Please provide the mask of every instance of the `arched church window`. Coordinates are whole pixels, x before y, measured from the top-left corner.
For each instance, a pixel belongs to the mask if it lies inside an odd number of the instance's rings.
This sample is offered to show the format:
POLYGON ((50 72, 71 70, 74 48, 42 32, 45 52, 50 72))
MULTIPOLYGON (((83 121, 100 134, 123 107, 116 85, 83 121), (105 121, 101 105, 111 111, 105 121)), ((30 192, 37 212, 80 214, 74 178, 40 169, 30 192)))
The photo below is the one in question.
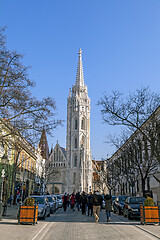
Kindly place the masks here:
POLYGON ((75 148, 77 148, 77 137, 75 137, 75 148))
POLYGON ((54 150, 54 161, 56 161, 56 152, 54 150))
POLYGON ((77 167, 77 155, 74 155, 74 167, 77 167))
POLYGON ((78 123, 76 118, 75 121, 75 130, 79 129, 78 128, 78 124, 76 123, 78 123))
POLYGON ((82 118, 81 123, 81 129, 84 130, 85 130, 85 120, 86 119, 82 118))
POLYGON ((76 182, 76 173, 74 171, 73 178, 73 184, 77 183, 76 182))

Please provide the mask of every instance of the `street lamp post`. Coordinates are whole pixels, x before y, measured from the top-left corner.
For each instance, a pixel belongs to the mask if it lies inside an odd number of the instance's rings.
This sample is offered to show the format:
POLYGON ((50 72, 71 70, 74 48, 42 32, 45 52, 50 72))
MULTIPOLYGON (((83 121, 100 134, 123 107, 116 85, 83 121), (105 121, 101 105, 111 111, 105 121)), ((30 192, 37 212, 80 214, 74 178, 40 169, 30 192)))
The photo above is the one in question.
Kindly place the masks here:
POLYGON ((0 200, 0 222, 2 219, 2 205, 3 191, 3 186, 5 174, 5 170, 3 168, 1 176, 1 187, 0 200))
MULTIPOLYGON (((4 205, 3 208, 4 206, 3 213, 3 214, 2 213, 2 204, 3 192, 4 178, 6 177, 5 174, 5 170, 4 168, 7 164, 8 166, 9 161, 6 153, 4 153, 4 154, 1 158, 1 163, 3 167, 3 169, 1 175, 1 186, 0 201, 0 220, 2 220, 2 215, 3 215, 4 216, 6 213, 7 208, 7 204, 5 200, 4 205)), ((7 194, 7 191, 6 192, 7 194)))

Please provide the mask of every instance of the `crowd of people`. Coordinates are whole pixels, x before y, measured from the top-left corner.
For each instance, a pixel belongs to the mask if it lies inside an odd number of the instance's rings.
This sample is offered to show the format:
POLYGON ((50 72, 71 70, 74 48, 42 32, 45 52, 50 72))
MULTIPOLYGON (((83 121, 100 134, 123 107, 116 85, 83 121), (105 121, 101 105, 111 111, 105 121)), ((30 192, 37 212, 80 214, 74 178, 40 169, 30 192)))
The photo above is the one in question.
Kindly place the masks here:
MULTIPOLYGON (((92 195, 91 191, 89 194, 87 194, 83 191, 80 195, 80 191, 75 194, 74 192, 70 195, 66 193, 64 194, 62 198, 63 200, 63 208, 65 212, 67 208, 69 205, 72 211, 76 211, 75 210, 76 207, 79 212, 81 209, 82 215, 86 215, 91 216, 94 214, 95 219, 95 223, 99 221, 99 216, 100 210, 102 206, 103 197, 102 196, 97 189, 92 195)), ((111 195, 107 194, 104 197, 105 205, 106 217, 107 222, 111 221, 111 215, 112 199, 111 195)))

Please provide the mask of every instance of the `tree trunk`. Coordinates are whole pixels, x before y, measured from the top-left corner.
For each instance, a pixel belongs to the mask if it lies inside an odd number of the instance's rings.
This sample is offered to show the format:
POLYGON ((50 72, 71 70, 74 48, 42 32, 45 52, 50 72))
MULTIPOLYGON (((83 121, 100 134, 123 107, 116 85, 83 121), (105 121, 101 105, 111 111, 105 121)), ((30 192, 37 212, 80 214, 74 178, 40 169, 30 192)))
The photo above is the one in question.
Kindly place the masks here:
POLYGON ((145 197, 145 180, 146 179, 142 178, 142 187, 143 197, 145 197))

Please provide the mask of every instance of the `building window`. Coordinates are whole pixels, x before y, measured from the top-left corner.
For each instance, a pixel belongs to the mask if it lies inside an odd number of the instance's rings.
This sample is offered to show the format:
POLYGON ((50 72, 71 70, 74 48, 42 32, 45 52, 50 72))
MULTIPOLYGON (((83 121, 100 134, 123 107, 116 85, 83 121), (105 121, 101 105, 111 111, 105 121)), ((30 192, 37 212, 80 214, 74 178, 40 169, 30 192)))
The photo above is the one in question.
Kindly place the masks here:
POLYGON ((25 170, 27 167, 27 158, 26 156, 25 163, 25 170))
POLYGON ((77 167, 77 155, 74 155, 74 167, 77 167))
POLYGON ((75 130, 79 129, 78 128, 77 119, 75 119, 75 130))
POLYGON ((81 123, 81 129, 84 130, 85 128, 85 120, 86 119, 82 118, 81 123))
POLYGON ((54 150, 54 161, 56 161, 56 154, 54 150))
POLYGON ((75 148, 77 148, 77 137, 75 137, 75 148))
POLYGON ((76 173, 74 173, 73 176, 73 184, 77 183, 76 182, 76 173))

